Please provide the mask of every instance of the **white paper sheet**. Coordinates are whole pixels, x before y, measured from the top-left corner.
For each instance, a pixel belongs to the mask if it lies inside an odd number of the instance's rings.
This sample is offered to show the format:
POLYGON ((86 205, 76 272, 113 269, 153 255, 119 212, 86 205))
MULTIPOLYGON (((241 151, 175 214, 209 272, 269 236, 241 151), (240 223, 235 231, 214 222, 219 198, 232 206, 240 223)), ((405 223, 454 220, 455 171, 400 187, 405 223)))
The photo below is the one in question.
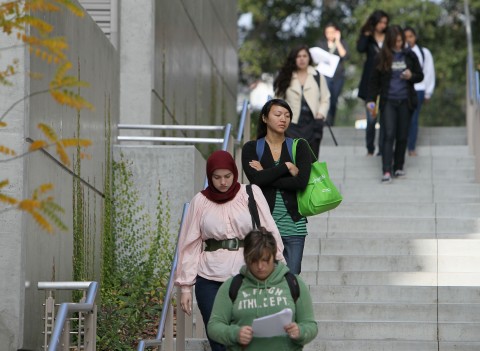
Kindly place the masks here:
POLYGON ((331 78, 334 74, 341 58, 337 55, 332 54, 318 47, 313 47, 309 49, 309 50, 313 60, 317 64, 316 69, 323 75, 331 78))
POLYGON ((253 330, 253 335, 256 337, 269 337, 282 335, 286 334, 284 327, 292 322, 292 309, 286 308, 281 311, 274 314, 259 318, 253 320, 252 326, 253 330))

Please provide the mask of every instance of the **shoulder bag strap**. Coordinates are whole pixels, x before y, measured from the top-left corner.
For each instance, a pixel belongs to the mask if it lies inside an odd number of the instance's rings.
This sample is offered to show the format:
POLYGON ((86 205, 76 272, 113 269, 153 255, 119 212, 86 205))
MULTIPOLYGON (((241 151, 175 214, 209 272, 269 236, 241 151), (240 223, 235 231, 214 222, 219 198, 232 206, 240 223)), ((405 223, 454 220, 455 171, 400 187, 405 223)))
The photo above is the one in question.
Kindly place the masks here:
POLYGON ((248 205, 249 209, 252 219, 252 227, 257 229, 260 228, 260 220, 256 203, 253 193, 252 188, 250 184, 246 186, 246 190, 248 195, 248 205))

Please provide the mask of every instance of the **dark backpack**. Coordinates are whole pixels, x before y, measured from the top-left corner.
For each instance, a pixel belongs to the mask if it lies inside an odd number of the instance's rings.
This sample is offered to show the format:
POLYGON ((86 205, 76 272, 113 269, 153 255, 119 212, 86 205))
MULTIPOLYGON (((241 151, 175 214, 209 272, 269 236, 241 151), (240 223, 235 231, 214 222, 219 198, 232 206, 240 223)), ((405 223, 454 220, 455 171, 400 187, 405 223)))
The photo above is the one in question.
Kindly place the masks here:
MULTIPOLYGON (((293 273, 289 272, 285 273, 285 278, 289 286, 291 295, 295 303, 300 295, 300 290, 297 279, 293 273)), ((233 277, 229 290, 229 296, 232 302, 234 302, 238 294, 238 292, 243 282, 243 278, 244 278, 243 274, 239 273, 233 277)))

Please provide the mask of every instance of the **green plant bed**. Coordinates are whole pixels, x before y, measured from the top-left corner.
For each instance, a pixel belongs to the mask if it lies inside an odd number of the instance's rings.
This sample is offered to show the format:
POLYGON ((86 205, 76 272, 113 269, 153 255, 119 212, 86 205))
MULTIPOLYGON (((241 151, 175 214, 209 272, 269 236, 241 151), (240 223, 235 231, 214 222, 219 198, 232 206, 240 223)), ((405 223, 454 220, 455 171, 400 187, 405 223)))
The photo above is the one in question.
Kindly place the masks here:
POLYGON ((158 190, 156 216, 153 220, 140 203, 140 197, 133 181, 131 166, 122 156, 121 161, 113 163, 112 229, 114 250, 104 250, 101 291, 101 300, 97 326, 97 350, 134 350, 140 339, 151 338, 156 335, 160 315, 174 253, 170 230, 170 212, 168 199, 162 192, 159 183, 158 190))

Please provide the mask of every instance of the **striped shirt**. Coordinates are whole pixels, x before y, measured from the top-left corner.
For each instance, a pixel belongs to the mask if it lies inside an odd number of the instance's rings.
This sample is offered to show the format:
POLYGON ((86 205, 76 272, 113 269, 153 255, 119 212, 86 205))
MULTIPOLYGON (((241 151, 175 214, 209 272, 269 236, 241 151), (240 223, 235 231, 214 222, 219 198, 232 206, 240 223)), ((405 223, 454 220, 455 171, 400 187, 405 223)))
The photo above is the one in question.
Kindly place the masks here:
MULTIPOLYGON (((305 217, 301 218, 298 222, 294 222, 291 217, 286 208, 282 197, 280 192, 277 188, 276 194, 275 203, 273 211, 272 216, 277 226, 281 236, 305 235, 309 234, 307 233, 306 222, 307 222, 305 217)), ((275 163, 278 164, 278 161, 275 163)))

